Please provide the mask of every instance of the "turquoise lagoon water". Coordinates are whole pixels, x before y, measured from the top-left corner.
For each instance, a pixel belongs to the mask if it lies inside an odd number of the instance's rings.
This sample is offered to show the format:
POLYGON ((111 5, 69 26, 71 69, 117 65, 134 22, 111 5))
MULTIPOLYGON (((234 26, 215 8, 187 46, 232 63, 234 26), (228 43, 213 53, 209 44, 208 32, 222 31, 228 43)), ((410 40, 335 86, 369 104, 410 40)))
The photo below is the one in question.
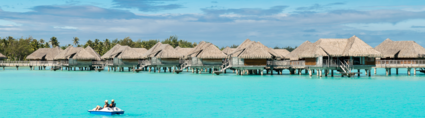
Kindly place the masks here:
POLYGON ((425 77, 422 73, 415 76, 407 76, 405 69, 400 71, 400 75, 384 76, 384 70, 378 70, 378 75, 370 77, 365 76, 348 78, 334 77, 310 77, 306 75, 288 75, 287 71, 282 75, 269 75, 261 76, 257 75, 239 76, 232 73, 221 75, 183 73, 178 75, 169 73, 153 73, 143 72, 139 73, 125 72, 105 72, 69 71, 29 70, 23 67, 18 71, 14 68, 8 68, 4 71, 0 69, 0 117, 111 117, 107 116, 89 114, 87 110, 91 109, 98 105, 102 105, 104 100, 115 99, 119 108, 125 110, 125 115, 116 115, 112 117, 425 117, 425 77))

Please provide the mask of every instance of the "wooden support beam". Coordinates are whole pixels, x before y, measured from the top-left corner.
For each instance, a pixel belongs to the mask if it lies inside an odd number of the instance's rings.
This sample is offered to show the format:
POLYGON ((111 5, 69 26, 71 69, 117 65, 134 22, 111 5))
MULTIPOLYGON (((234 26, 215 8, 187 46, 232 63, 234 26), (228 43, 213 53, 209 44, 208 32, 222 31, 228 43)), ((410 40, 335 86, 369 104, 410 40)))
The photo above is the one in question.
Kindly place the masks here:
POLYGON ((360 69, 358 69, 358 77, 360 77, 360 69))
POLYGON ((411 73, 411 68, 407 68, 408 74, 410 77, 411 73))
POLYGON ((387 68, 385 68, 386 72, 386 76, 390 75, 389 74, 389 69, 387 68))
POLYGON ((398 75, 399 69, 400 68, 396 68, 396 75, 398 75))
POLYGON ((414 74, 415 76, 416 74, 416 68, 413 68, 414 74))
POLYGON ((377 68, 375 66, 374 71, 374 75, 378 74, 377 73, 377 68))

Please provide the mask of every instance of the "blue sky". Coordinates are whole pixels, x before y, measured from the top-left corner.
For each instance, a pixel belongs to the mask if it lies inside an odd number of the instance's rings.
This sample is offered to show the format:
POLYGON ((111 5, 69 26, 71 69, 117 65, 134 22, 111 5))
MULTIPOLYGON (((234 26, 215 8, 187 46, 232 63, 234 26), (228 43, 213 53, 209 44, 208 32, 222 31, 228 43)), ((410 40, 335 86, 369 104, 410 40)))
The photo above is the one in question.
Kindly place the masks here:
POLYGON ((195 42, 204 41, 211 42, 219 46, 224 46, 234 44, 239 44, 244 40, 248 38, 252 40, 259 41, 268 46, 297 46, 307 40, 314 42, 320 38, 347 38, 356 35, 372 46, 376 46, 387 38, 394 40, 413 40, 420 44, 425 46, 425 1, 415 0, 360 0, 352 1, 330 0, 235 0, 210 0, 206 1, 194 0, 62 0, 17 0, 13 1, 2 1, 0 5, 0 37, 12 36, 17 38, 31 36, 37 39, 48 39, 53 36, 58 37, 62 46, 71 43, 72 37, 79 37, 82 43, 89 39, 121 39, 128 36, 134 40, 163 39, 175 34, 181 39, 195 42))

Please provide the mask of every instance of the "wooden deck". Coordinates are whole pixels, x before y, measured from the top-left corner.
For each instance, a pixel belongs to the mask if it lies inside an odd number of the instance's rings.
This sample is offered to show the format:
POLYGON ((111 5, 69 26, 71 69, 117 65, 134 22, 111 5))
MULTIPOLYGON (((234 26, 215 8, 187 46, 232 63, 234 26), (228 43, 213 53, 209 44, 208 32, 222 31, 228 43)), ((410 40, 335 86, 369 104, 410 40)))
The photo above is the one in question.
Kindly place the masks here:
POLYGON ((425 68, 425 60, 379 60, 377 61, 376 62, 376 68, 425 68))
POLYGON ((60 66, 61 64, 60 62, 56 61, 0 61, 0 66, 4 67, 8 67, 25 66, 60 66))

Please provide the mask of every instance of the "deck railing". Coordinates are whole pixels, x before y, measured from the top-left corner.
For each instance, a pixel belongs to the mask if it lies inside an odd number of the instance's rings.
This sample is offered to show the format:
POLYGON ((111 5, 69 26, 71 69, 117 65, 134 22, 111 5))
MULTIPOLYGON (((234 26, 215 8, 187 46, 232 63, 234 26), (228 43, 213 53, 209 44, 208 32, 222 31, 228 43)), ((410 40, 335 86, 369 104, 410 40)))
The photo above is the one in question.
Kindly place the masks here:
POLYGON ((305 61, 290 61, 291 68, 292 67, 305 67, 305 61))
POLYGON ((270 66, 290 66, 291 65, 291 61, 287 60, 274 60, 270 61, 267 61, 267 65, 270 66))
POLYGON ((106 61, 92 61, 92 64, 95 65, 102 65, 106 64, 106 61))
POLYGON ((379 67, 425 67, 425 60, 377 60, 376 62, 376 66, 379 67))
POLYGON ((142 65, 151 65, 151 60, 147 59, 143 60, 139 60, 139 64, 142 65))
POLYGON ((113 60, 105 60, 104 63, 106 65, 113 65, 113 60))
POLYGON ((341 61, 335 60, 324 60, 322 64, 322 67, 338 67, 341 63, 341 61))
POLYGON ((59 65, 59 62, 57 61, 0 61, 0 66, 55 66, 59 65))

